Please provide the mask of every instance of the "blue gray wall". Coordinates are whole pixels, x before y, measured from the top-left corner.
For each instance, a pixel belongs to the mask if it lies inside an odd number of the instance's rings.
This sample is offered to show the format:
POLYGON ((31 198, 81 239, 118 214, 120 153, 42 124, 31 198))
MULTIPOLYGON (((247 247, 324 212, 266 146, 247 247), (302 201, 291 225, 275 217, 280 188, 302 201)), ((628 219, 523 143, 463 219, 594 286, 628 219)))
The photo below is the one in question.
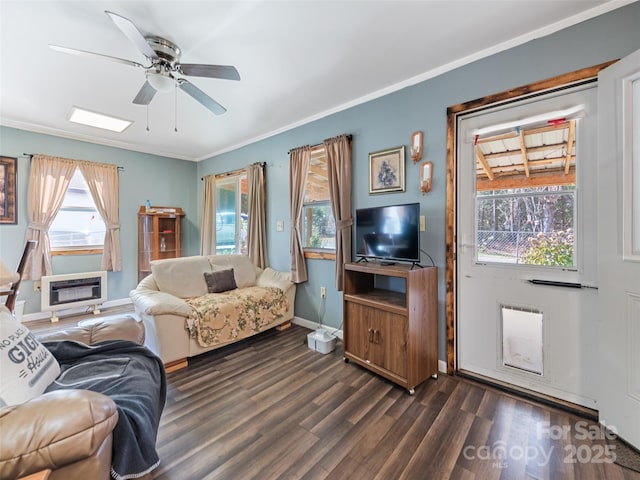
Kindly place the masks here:
MULTIPOLYGON (((185 255, 197 255, 199 248, 198 227, 203 175, 233 170, 258 161, 267 163, 268 259, 271 266, 285 271, 290 269, 289 245, 288 149, 302 145, 320 143, 323 139, 343 133, 353 134, 353 179, 352 193, 354 208, 420 201, 422 215, 426 215, 427 231, 421 236, 422 248, 430 254, 439 268, 439 292, 440 358, 445 359, 444 267, 445 263, 445 218, 446 110, 448 106, 625 56, 640 47, 640 3, 636 3, 465 66, 419 84, 196 164, 6 128, 0 128, 0 155, 19 156, 23 153, 41 153, 124 165, 125 171, 121 173, 121 216, 124 272, 109 274, 109 299, 125 298, 137 282, 137 235, 136 212, 148 197, 153 204, 182 206, 186 212, 185 255), (406 166, 406 193, 368 195, 368 153, 401 145, 408 147, 411 133, 416 130, 425 131, 425 159, 434 163, 433 190, 425 196, 420 195, 418 179, 419 167, 408 160, 406 166), (276 232, 276 220, 284 220, 285 232, 276 232)), ((321 285, 327 287, 327 300, 323 323, 339 328, 342 321, 342 296, 334 287, 334 261, 308 260, 309 281, 298 288, 295 310, 297 316, 318 322, 321 310, 319 293, 321 285)), ((9 263, 17 263, 24 240, 28 159, 20 158, 18 172, 19 222, 17 226, 0 225, 0 256, 9 263)), ((55 273, 95 270, 100 266, 96 256, 54 257, 55 273)), ((40 294, 34 294, 31 283, 27 281, 20 296, 27 301, 26 312, 38 311, 40 294)))
MULTIPOLYGON (((120 212, 123 271, 108 273, 108 300, 127 299, 129 291, 137 285, 137 212, 148 198, 153 205, 180 206, 187 212, 183 223, 184 255, 196 255, 199 251, 198 216, 196 206, 196 197, 193 189, 197 168, 196 163, 135 152, 4 127, 0 127, 0 155, 18 158, 17 184, 18 196, 17 215, 18 225, 0 225, 0 256, 7 265, 14 266, 18 264, 23 248, 27 224, 27 190, 30 161, 23 153, 35 153, 114 164, 125 167, 119 174, 120 188, 120 212)), ((52 261, 54 274, 82 272, 100 270, 100 255, 53 256, 52 261)), ((40 292, 34 292, 33 281, 24 281, 21 287, 19 299, 26 301, 24 313, 40 312, 40 292)))
MULTIPOLYGON (((446 141, 446 111, 449 106, 625 56, 640 47, 640 2, 626 7, 473 63, 421 83, 236 150, 200 162, 198 166, 199 176, 227 171, 258 161, 267 162, 268 222, 268 259, 275 268, 289 269, 288 149, 299 146, 320 143, 323 139, 346 133, 353 134, 353 174, 352 196, 354 208, 420 201, 422 215, 426 216, 426 232, 421 235, 421 248, 429 253, 439 268, 439 341, 440 358, 445 360, 445 296, 444 269, 445 265, 446 141), (423 197, 419 189, 419 165, 414 165, 408 158, 406 166, 406 193, 369 195, 368 190, 368 153, 405 144, 408 150, 411 133, 421 129, 425 134, 425 152, 423 160, 431 160, 434 165, 433 189, 423 197), (285 220, 285 232, 275 232, 276 220, 285 220)), ((327 286, 327 300, 323 323, 339 328, 342 322, 342 295, 334 287, 334 262, 323 260, 307 260, 309 281, 298 286, 295 310, 296 316, 318 322, 321 311, 320 286, 327 286)), ((429 264, 429 260, 423 255, 422 264, 429 264)))

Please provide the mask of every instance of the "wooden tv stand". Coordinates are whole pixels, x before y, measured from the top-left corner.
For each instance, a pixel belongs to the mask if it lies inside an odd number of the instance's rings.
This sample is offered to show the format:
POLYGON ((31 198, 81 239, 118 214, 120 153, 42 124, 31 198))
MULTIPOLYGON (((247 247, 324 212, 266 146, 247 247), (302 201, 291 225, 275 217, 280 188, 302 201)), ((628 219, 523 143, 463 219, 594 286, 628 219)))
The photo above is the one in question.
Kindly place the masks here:
POLYGON ((437 267, 420 267, 404 264, 383 265, 375 262, 345 264, 343 306, 344 359, 362 366, 404 387, 413 395, 416 386, 431 376, 437 378, 438 364, 437 267))

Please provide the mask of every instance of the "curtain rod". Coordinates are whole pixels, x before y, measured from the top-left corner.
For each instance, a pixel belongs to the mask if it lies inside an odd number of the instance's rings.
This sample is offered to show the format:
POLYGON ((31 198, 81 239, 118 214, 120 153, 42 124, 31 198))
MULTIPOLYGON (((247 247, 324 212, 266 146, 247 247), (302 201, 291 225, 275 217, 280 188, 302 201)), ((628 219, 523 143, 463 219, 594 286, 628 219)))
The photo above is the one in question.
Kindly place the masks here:
MULTIPOLYGON (((310 148, 316 148, 320 146, 324 145, 324 143, 318 143, 320 144, 311 145, 310 148)), ((348 134, 347 137, 351 142, 352 139, 352 134, 348 134)), ((291 150, 290 150, 286 153, 290 154, 291 150)))
MULTIPOLYGON (((117 170, 120 171, 125 171, 125 167, 123 166, 117 166, 117 170)), ((23 153, 23 156, 32 157, 36 154, 23 153)), ((71 159, 69 160, 80 161, 86 161, 90 163, 92 163, 92 162, 85 160, 77 160, 71 159)), ((102 163, 100 162, 94 162, 97 163, 102 163)))
MULTIPOLYGON (((216 177, 220 176, 221 177, 229 176, 237 174, 246 170, 247 169, 243 168, 241 169, 237 169, 232 171, 216 174, 209 174, 211 175, 215 175, 216 177)), ((255 162, 255 164, 258 164, 266 168, 267 164, 268 163, 264 162, 255 162)), ((205 177, 201 177, 201 181, 203 181, 205 177)))

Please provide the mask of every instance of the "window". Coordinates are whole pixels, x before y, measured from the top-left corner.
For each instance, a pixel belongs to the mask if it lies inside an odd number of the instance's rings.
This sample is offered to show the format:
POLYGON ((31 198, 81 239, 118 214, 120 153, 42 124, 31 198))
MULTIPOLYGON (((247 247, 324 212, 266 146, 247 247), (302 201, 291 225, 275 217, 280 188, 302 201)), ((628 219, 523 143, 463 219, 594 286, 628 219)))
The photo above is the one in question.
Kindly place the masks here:
POLYGON ((105 224, 96 207, 83 175, 80 170, 76 169, 68 188, 62 205, 49 230, 51 247, 54 254, 69 251, 76 253, 95 253, 101 251, 104 245, 105 231, 105 224))
POLYGON ((476 257, 479 262, 504 263, 553 267, 577 268, 576 253, 576 153, 575 144, 576 120, 560 122, 549 122, 550 125, 534 126, 520 131, 492 136, 478 140, 476 149, 476 228, 477 240, 476 257))
POLYGON ((477 199, 478 231, 478 261, 495 262, 551 266, 575 267, 575 237, 574 233, 575 185, 512 189, 497 191, 479 192, 477 199))
POLYGON ((311 150, 310 163, 306 180, 302 216, 302 226, 303 246, 306 254, 313 251, 324 253, 330 252, 335 254, 336 238, 335 240, 336 229, 335 222, 330 200, 327 170, 327 159, 324 146, 319 146, 311 150))
POLYGON ((247 177, 246 170, 238 173, 223 175, 216 177, 216 254, 248 254, 248 246, 247 242, 248 232, 248 200, 247 177))

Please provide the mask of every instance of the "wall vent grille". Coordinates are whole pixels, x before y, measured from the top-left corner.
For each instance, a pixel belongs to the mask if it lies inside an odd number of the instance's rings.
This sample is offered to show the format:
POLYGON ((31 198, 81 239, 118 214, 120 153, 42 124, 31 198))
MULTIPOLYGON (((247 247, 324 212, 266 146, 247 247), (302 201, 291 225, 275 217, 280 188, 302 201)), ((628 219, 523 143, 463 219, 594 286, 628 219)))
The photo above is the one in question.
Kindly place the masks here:
MULTIPOLYGON (((99 313, 98 305, 106 301, 107 297, 107 271, 95 271, 79 273, 45 276, 41 278, 41 310, 55 312, 66 309, 84 306, 93 306, 94 313, 99 313)), ((54 313, 51 320, 55 322, 59 319, 54 313)))

